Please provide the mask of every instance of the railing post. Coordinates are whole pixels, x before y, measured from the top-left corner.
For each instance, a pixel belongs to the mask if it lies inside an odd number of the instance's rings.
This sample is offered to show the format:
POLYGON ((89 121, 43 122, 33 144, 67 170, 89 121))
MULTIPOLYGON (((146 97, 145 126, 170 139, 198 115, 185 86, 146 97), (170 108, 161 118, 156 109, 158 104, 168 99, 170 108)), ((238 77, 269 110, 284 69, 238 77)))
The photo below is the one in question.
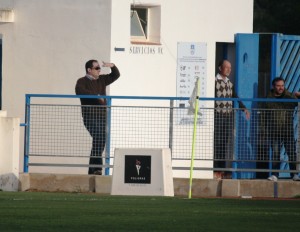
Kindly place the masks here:
MULTIPOLYGON (((237 138, 238 132, 238 111, 234 110, 234 109, 238 108, 238 104, 237 100, 234 100, 233 107, 234 105, 233 110, 234 119, 233 126, 233 137, 232 135, 233 142, 232 140, 233 146, 232 162, 232 166, 233 170, 236 170, 238 167, 237 161, 236 161, 238 157, 238 137, 237 138)), ((237 179, 238 176, 236 171, 233 171, 232 174, 232 179, 237 179)))
MULTIPOLYGON (((107 123, 106 128, 107 126, 106 135, 106 141, 105 158, 105 165, 107 165, 109 166, 110 162, 110 152, 111 128, 111 107, 112 101, 111 97, 107 97, 106 99, 107 103, 107 123)), ((109 175, 109 167, 105 167, 105 175, 109 175)))
POLYGON ((24 173, 28 173, 29 154, 30 139, 30 96, 26 94, 25 103, 25 128, 24 145, 24 173))
POLYGON ((173 125, 174 109, 174 100, 170 100, 170 109, 169 124, 169 147, 171 151, 171 155, 172 154, 173 138, 173 125))

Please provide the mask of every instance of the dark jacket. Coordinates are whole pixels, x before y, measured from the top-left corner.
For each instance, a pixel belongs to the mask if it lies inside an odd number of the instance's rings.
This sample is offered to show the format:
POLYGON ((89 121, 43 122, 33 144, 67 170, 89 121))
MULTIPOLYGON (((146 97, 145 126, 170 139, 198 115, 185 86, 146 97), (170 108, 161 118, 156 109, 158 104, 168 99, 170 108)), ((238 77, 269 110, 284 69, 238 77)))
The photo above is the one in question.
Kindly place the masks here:
MULTIPOLYGON (((120 77, 120 73, 117 67, 115 66, 111 68, 111 73, 109 74, 100 75, 98 79, 96 80, 90 80, 89 78, 85 76, 78 79, 75 87, 75 91, 77 95, 100 95, 105 96, 106 94, 106 87, 115 81, 120 77)), ((84 118, 91 117, 97 117, 98 114, 105 115, 106 113, 106 107, 82 107, 82 115, 84 118)), ((81 98, 80 97, 81 105, 105 106, 106 104, 106 100, 102 98, 81 98)))
MULTIPOLYGON (((277 133, 285 132, 289 130, 293 130, 293 117, 295 109, 296 106, 297 108, 298 103, 296 102, 266 102, 262 104, 262 116, 264 128, 266 130, 270 133, 272 130, 272 134, 277 133)), ((273 89, 267 94, 267 98, 276 99, 297 99, 293 94, 286 90, 285 90, 281 96, 275 96, 274 93, 273 89)))
MULTIPOLYGON (((91 80, 87 77, 86 76, 79 78, 76 84, 75 91, 77 95, 106 95, 106 87, 118 79, 120 75, 120 73, 117 67, 115 66, 111 68, 111 73, 109 74, 100 75, 98 79, 96 80, 91 80)), ((90 98, 81 98, 81 104, 84 105, 103 105, 103 101, 100 101, 100 99, 90 98)))

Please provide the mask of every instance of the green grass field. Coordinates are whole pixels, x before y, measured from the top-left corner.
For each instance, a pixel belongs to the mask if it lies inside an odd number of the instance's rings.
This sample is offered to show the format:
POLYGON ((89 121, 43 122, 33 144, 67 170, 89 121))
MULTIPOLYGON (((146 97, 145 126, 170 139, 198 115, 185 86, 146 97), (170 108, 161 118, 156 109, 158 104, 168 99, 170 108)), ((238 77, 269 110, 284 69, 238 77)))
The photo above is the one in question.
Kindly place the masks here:
POLYGON ((102 231, 205 231, 224 231, 228 232, 241 231, 262 231, 283 232, 300 230, 300 200, 265 200, 243 199, 223 199, 219 198, 203 199, 189 199, 165 197, 145 197, 115 196, 105 196, 94 194, 62 193, 20 192, 0 192, 0 232, 13 231, 102 231))

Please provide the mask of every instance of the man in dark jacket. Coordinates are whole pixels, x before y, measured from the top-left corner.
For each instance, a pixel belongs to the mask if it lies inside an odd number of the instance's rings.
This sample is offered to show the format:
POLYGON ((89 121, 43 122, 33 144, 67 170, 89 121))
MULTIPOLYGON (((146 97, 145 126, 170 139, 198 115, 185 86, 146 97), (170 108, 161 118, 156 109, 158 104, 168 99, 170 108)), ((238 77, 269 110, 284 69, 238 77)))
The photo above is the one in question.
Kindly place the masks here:
MULTIPOLYGON (((88 174, 102 175, 102 167, 95 167, 92 165, 102 165, 102 154, 104 150, 106 138, 106 98, 80 98, 82 107, 82 115, 84 124, 86 128, 89 132, 93 140, 90 158, 90 165, 88 174)), ((118 68, 112 63, 103 63, 102 66, 111 68, 111 74, 100 75, 101 69, 100 65, 97 60, 90 60, 85 63, 86 75, 78 80, 76 84, 75 91, 77 95, 93 95, 106 96, 106 87, 112 83, 119 78, 120 74, 118 68)))
MULTIPOLYGON (((271 143, 273 154, 272 158, 273 162, 272 169, 275 170, 280 170, 280 152, 283 145, 289 160, 290 171, 296 171, 296 142, 294 138, 294 127, 293 127, 295 108, 299 104, 296 102, 266 102, 264 106, 265 111, 264 122, 264 126, 265 132, 268 138, 271 143)), ((300 96, 299 91, 293 94, 286 90, 284 86, 285 82, 283 78, 277 76, 272 82, 273 89, 267 94, 267 98, 278 99, 295 99, 300 96)), ((277 181, 278 177, 278 172, 274 171, 268 179, 272 181, 277 181)), ((298 181, 300 180, 298 174, 292 172, 293 180, 298 181)))

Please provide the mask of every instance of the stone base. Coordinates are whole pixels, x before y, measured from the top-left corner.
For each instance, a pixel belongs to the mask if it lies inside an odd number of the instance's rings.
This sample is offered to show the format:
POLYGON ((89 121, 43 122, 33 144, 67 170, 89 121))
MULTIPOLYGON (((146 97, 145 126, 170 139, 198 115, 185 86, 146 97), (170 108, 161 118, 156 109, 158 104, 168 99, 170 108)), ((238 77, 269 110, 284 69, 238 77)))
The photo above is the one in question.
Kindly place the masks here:
POLYGON ((0 190, 3 191, 18 191, 18 185, 19 181, 17 176, 15 174, 11 173, 6 173, 8 174, 4 174, 0 175, 0 190))
POLYGON ((95 192, 95 176, 87 175, 78 175, 56 174, 20 174, 20 180, 19 191, 35 191, 56 192, 95 192))
MULTIPOLYGON (((233 180, 193 179, 192 186, 192 197, 228 197, 259 198, 291 198, 300 196, 300 182, 297 182, 289 180, 280 180, 277 182, 273 182, 266 180, 233 180)), ((93 192, 107 195, 111 194, 112 176, 77 175, 55 174, 27 174, 20 174, 19 183, 19 191, 34 191, 57 192, 74 192, 89 193, 93 192)), ((174 195, 181 197, 188 197, 189 183, 189 178, 174 178, 174 195)))

